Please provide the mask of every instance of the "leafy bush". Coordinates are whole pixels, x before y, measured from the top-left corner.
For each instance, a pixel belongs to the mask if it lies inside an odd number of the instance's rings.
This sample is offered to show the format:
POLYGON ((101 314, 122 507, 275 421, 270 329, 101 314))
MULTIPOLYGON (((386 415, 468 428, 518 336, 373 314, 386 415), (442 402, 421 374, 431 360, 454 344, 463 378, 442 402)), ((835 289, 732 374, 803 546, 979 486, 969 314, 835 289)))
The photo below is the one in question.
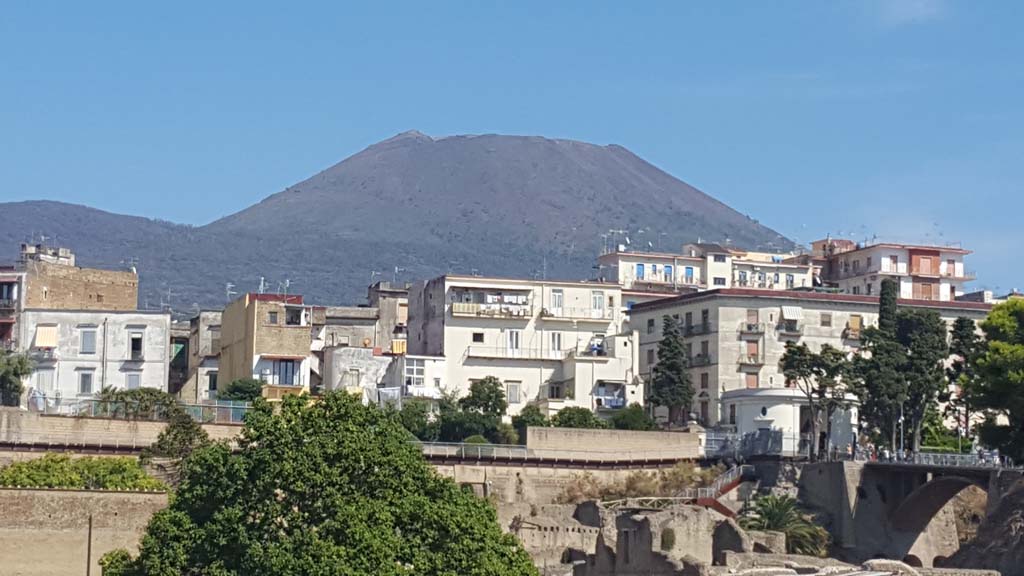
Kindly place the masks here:
POLYGON ((469 444, 490 444, 487 438, 481 435, 473 435, 464 439, 462 443, 469 444))
POLYGON ((627 430, 648 431, 657 429, 655 421, 648 415, 642 406, 637 403, 633 403, 629 407, 614 414, 611 419, 611 423, 613 428, 621 430, 627 430))
POLYGON ((163 483, 147 475, 136 459, 128 457, 92 457, 72 458, 68 455, 49 453, 40 458, 16 463, 0 470, 0 485, 45 488, 99 489, 120 490, 158 490, 167 488, 163 483))
POLYGON ((519 435, 515 428, 511 425, 503 422, 497 425, 496 434, 496 443, 509 445, 518 443, 519 435))
POLYGON ((563 428, 596 429, 600 429, 607 428, 606 423, 595 415, 591 410, 583 407, 568 407, 559 411, 551 420, 552 426, 563 428))
POLYGON ((251 378, 234 379, 223 392, 219 392, 217 397, 221 400, 253 402, 257 398, 261 397, 263 384, 261 381, 251 378))
POLYGON ((533 404, 529 404, 522 409, 518 415, 512 417, 512 425, 518 433, 518 442, 521 444, 526 444, 527 427, 545 427, 550 426, 549 420, 541 412, 537 406, 533 404))

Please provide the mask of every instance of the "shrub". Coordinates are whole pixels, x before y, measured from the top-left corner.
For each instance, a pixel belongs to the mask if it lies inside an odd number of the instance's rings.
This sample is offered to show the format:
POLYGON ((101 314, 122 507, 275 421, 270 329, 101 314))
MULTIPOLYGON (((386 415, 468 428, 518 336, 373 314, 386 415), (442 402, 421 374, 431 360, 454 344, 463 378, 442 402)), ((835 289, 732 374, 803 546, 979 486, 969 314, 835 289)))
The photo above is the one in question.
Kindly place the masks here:
POLYGON ((116 490, 161 490, 167 487, 161 482, 148 476, 136 459, 128 457, 109 458, 105 457, 92 457, 72 458, 68 455, 49 453, 40 458, 16 463, 0 470, 0 485, 45 488, 101 489, 116 490))

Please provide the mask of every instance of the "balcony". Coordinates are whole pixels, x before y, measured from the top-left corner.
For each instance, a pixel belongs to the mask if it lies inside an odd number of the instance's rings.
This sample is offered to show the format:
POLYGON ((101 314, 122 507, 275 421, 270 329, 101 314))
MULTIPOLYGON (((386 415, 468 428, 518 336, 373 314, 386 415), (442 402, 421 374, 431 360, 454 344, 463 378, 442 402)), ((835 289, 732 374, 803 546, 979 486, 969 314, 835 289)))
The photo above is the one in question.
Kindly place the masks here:
POLYGON ((59 354, 55 348, 35 348, 30 351, 29 355, 33 360, 40 361, 53 361, 59 359, 59 354))
POLYGON ((541 312, 541 317, 550 321, 589 321, 608 322, 612 320, 614 316, 614 311, 610 309, 600 308, 564 308, 544 308, 541 312))
POLYGON ((602 395, 596 394, 593 396, 596 406, 600 409, 617 409, 624 408, 626 405, 625 397, 621 395, 602 395))
POLYGON ((17 300, 9 298, 0 299, 0 310, 9 310, 17 308, 17 300))
POLYGON ((451 313, 453 317, 503 318, 527 320, 533 315, 532 306, 528 304, 489 303, 454 302, 451 305, 451 313))
POLYGON ((744 354, 740 356, 738 363, 742 366, 760 367, 764 365, 765 362, 763 356, 760 354, 744 354))
POLYGON ((560 361, 566 357, 566 352, 541 348, 517 348, 499 347, 469 346, 465 355, 470 358, 502 359, 519 360, 545 360, 560 361))
POLYGON ((690 358, 688 362, 688 367, 699 367, 708 366, 712 364, 712 359, 710 354, 699 354, 690 358))
POLYGON ((711 332, 711 326, 710 322, 703 322, 699 324, 687 325, 684 330, 684 336, 693 336, 698 335, 707 334, 711 332))
POLYGON ((763 335, 766 330, 765 325, 761 323, 755 323, 745 322, 740 324, 739 332, 743 335, 763 335))
POLYGON ((777 325, 777 330, 780 335, 798 337, 803 335, 803 327, 799 325, 796 321, 785 321, 777 325))
POLYGON ((439 400, 443 398, 442 392, 437 388, 431 385, 415 384, 406 384, 403 388, 402 392, 404 397, 426 399, 439 400))
MULTIPOLYGON (((947 271, 944 271, 939 275, 943 278, 964 281, 972 281, 976 279, 976 273, 972 271, 962 271, 958 273, 955 271, 951 272, 947 271)), ((1 304, 0 308, 2 308, 1 304)))

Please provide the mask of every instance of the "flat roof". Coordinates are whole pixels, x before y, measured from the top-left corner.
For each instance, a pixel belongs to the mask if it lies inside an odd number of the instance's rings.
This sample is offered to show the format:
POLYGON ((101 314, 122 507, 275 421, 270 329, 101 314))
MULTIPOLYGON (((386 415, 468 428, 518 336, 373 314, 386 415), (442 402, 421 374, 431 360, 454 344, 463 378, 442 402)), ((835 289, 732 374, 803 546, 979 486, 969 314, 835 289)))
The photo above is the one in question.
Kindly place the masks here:
MULTIPOLYGON (((669 297, 654 301, 635 304, 632 308, 631 312, 641 312, 660 309, 709 299, 724 298, 743 298, 776 299, 811 302, 833 302, 837 303, 878 304, 879 298, 874 296, 797 291, 772 291, 759 289, 725 288, 669 297)), ((973 302, 900 299, 899 304, 914 307, 959 310, 990 311, 992 304, 973 302)))
POLYGON ((967 255, 973 251, 962 248, 951 246, 908 244, 882 242, 861 246, 852 250, 835 253, 831 256, 836 257, 875 248, 892 248, 912 250, 922 250, 957 253, 967 255))
POLYGON ((147 315, 156 315, 171 316, 170 312, 147 310, 116 310, 94 309, 62 309, 40 308, 26 308, 22 312, 36 312, 57 313, 80 314, 124 314, 147 315))
POLYGON ((705 260, 702 257, 690 256, 683 254, 660 252, 641 252, 619 251, 615 251, 600 255, 597 260, 613 257, 634 256, 638 257, 649 258, 679 260, 689 260, 701 262, 705 260))
POLYGON ((593 286, 605 288, 620 288, 620 285, 616 282, 593 280, 538 280, 530 279, 481 276, 443 275, 445 276, 438 277, 446 281, 467 282, 498 282, 527 285, 552 285, 577 286, 593 286))

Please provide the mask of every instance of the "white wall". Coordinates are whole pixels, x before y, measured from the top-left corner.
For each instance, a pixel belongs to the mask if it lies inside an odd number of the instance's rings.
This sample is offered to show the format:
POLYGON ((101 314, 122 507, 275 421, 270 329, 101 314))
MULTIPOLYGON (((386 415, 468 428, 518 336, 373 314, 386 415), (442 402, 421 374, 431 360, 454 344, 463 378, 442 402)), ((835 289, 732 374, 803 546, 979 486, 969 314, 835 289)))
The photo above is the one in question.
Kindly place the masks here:
POLYGON ((27 387, 39 389, 43 386, 41 371, 52 370, 53 388, 44 391, 47 395, 58 394, 63 398, 70 399, 79 398, 79 373, 93 372, 93 396, 105 387, 124 388, 128 386, 128 374, 140 374, 140 386, 167 390, 169 369, 169 347, 170 315, 162 313, 128 312, 25 310, 20 324, 22 349, 34 357, 37 370, 28 378, 27 387), (40 357, 34 348, 37 329, 41 325, 58 327, 58 341, 53 360, 40 357), (143 332, 143 360, 132 360, 130 353, 130 332, 143 332), (96 331, 96 351, 93 355, 81 351, 81 335, 83 327, 96 331))

